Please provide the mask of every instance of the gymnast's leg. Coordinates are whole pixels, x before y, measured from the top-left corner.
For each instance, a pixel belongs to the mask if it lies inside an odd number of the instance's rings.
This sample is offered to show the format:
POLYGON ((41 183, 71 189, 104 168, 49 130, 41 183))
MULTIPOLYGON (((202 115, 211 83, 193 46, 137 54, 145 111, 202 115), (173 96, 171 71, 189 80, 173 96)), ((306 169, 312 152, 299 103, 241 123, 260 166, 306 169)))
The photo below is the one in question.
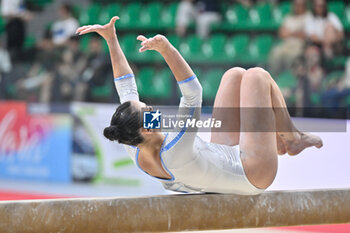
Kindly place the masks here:
MULTIPOLYGON (((236 67, 230 69, 225 72, 222 78, 215 100, 213 110, 213 117, 217 120, 221 120, 224 129, 217 129, 219 130, 212 129, 211 138, 211 142, 214 143, 232 146, 239 144, 240 132, 240 100, 241 84, 242 78, 246 70, 240 67, 236 67)), ((279 154, 284 154, 287 152, 283 142, 280 137, 276 133, 277 146, 277 150, 279 154)))
POLYGON ((268 72, 260 68, 253 68, 246 71, 243 76, 241 83, 240 104, 241 133, 239 142, 241 150, 241 157, 245 172, 248 178, 252 184, 259 188, 267 188, 274 180, 277 170, 277 164, 276 133, 288 139, 283 139, 286 143, 287 149, 293 147, 297 151, 301 151, 307 147, 311 146, 322 147, 322 142, 317 136, 309 135, 302 137, 300 133, 294 127, 289 116, 287 109, 274 111, 275 108, 282 109, 285 105, 284 101, 279 89, 270 76, 268 72), (287 123, 287 128, 286 132, 277 132, 276 127, 287 123))
POLYGON ((221 79, 221 81, 215 100, 213 108, 213 118, 222 122, 223 127, 227 127, 224 129, 217 129, 219 130, 212 129, 211 136, 211 142, 213 143, 227 145, 231 146, 238 145, 239 141, 240 131, 240 90, 241 82, 243 75, 246 70, 242 68, 236 67, 230 69, 226 71, 221 79))
POLYGON ((253 68, 246 71, 242 79, 241 86, 240 104, 241 108, 240 116, 241 122, 241 132, 239 141, 241 152, 241 158, 246 175, 252 184, 259 188, 267 188, 274 180, 277 170, 277 153, 276 130, 275 132, 276 122, 275 115, 272 106, 272 96, 271 98, 272 86, 268 78, 267 72, 259 68, 253 68), (266 130, 262 130, 262 126, 266 130), (265 114, 263 117, 261 113, 265 114))
POLYGON ((318 148, 322 147, 322 140, 318 136, 307 133, 300 132, 296 128, 291 120, 284 98, 278 86, 268 72, 265 72, 267 78, 271 83, 271 91, 272 105, 274 110, 276 122, 277 143, 283 143, 285 151, 278 151, 280 155, 288 152, 289 155, 294 155, 298 154, 307 147, 314 146, 318 148))

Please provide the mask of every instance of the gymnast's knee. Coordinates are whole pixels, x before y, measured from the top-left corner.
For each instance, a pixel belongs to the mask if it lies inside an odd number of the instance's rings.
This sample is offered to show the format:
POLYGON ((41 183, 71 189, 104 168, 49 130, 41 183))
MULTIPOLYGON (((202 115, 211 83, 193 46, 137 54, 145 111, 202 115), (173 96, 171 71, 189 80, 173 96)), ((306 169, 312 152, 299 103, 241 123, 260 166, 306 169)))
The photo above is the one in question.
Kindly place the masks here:
POLYGON ((225 81, 232 82, 230 81, 240 82, 243 76, 246 71, 244 68, 239 67, 235 67, 226 71, 223 76, 221 81, 223 82, 223 81, 227 82, 225 81))
POLYGON ((258 67, 253 67, 255 68, 251 68, 246 71, 243 76, 243 79, 248 79, 252 81, 262 82, 267 81, 265 82, 270 82, 270 75, 265 69, 258 67))

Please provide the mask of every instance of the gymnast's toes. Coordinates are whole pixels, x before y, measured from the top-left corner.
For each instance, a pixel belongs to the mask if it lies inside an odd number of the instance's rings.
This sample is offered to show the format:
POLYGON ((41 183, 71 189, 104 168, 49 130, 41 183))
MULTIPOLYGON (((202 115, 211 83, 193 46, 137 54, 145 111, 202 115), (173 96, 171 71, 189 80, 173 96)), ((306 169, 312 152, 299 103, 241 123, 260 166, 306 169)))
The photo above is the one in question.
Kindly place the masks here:
POLYGON ((288 144, 287 144, 286 148, 289 155, 296 155, 303 151, 305 149, 309 147, 315 146, 317 148, 321 148, 323 145, 322 139, 319 137, 315 135, 307 133, 301 133, 300 135, 300 139, 288 144))

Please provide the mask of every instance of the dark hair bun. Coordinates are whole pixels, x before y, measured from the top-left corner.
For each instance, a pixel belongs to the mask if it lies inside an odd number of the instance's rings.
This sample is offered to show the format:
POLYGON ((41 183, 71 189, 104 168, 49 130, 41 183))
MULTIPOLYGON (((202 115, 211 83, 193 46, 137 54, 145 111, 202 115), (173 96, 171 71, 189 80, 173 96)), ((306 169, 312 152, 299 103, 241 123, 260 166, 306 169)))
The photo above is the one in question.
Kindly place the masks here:
POLYGON ((105 128, 103 133, 106 138, 112 141, 118 140, 119 138, 119 134, 118 130, 116 126, 111 125, 111 126, 105 128))

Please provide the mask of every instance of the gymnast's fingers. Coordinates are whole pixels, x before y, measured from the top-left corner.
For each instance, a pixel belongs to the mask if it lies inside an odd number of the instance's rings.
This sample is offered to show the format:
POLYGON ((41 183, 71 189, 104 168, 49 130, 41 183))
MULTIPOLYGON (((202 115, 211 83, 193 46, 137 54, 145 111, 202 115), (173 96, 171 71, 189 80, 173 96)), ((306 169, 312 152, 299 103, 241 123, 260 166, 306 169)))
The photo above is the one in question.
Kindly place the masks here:
POLYGON ((118 19, 119 21, 119 17, 118 16, 114 16, 110 21, 109 24, 113 24, 113 26, 118 19))
POLYGON ((137 38, 137 40, 142 41, 142 42, 147 40, 147 38, 145 36, 141 35, 140 34, 137 38))
POLYGON ((139 50, 139 52, 143 52, 149 50, 149 47, 145 46, 142 46, 139 50))
POLYGON ((89 28, 88 28, 80 32, 80 35, 82 35, 93 32, 96 32, 96 28, 92 27, 91 27, 89 28))
POLYGON ((91 27, 91 25, 88 25, 80 27, 76 30, 76 33, 78 33, 90 27, 91 27))

